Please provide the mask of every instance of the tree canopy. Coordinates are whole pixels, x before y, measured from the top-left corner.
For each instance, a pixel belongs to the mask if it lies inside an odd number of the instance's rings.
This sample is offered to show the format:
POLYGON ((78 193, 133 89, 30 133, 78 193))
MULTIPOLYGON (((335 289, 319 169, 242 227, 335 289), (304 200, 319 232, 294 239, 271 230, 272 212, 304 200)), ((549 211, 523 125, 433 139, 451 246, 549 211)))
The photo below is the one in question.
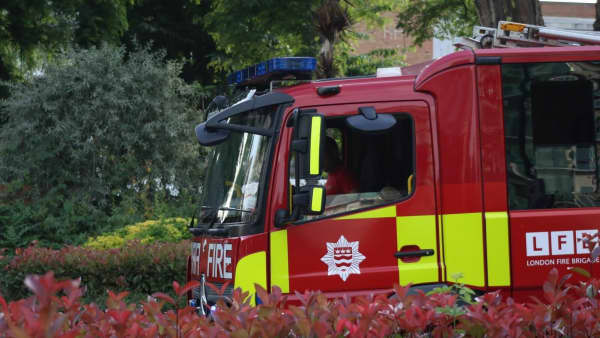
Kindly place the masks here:
POLYGON ((319 77, 329 77, 339 75, 344 59, 337 58, 336 63, 336 55, 342 55, 359 36, 352 30, 353 24, 360 21, 365 22, 370 26, 382 26, 386 19, 380 15, 383 12, 395 10, 397 1, 389 0, 310 0, 300 1, 256 0, 213 0, 211 9, 205 17, 205 26, 215 41, 218 51, 210 64, 217 69, 224 70, 238 69, 277 56, 319 56, 319 77))
POLYGON ((461 36, 470 35, 473 25, 478 24, 478 19, 475 5, 473 0, 402 0, 398 14, 397 28, 401 29, 407 34, 412 36, 416 45, 420 45, 424 42, 434 37, 443 38, 454 36, 461 36))
POLYGON ((210 1, 204 0, 172 0, 167 2, 162 0, 139 0, 127 8, 128 29, 121 38, 122 43, 131 48, 135 41, 145 44, 151 43, 153 51, 165 50, 167 59, 174 60, 185 60, 181 76, 188 82, 198 81, 204 84, 212 83, 214 78, 213 72, 207 67, 215 52, 215 43, 204 27, 203 18, 210 9, 210 1))
MULTIPOLYGON (((115 208, 122 207, 125 200, 132 198, 136 201, 130 208, 143 210, 143 205, 135 205, 157 194, 168 196, 175 192, 191 191, 198 181, 198 149, 191 126, 198 122, 194 107, 194 91, 178 77, 182 64, 164 61, 164 53, 154 53, 145 48, 133 50, 126 54, 125 49, 104 45, 98 48, 71 50, 63 53, 46 67, 41 74, 23 82, 12 84, 10 97, 5 101, 2 108, 10 117, 0 132, 0 181, 17 195, 26 195, 24 209, 0 206, 0 224, 10 224, 9 218, 19 231, 32 231, 31 236, 39 236, 42 232, 58 241, 69 241, 75 233, 94 232, 106 225, 115 208), (31 217, 20 223, 11 217, 31 217), (37 224, 40 228, 35 230, 22 223, 37 224)), ((22 239, 29 238, 21 232, 22 239)))
POLYGON ((209 31, 217 46, 217 52, 214 56, 212 64, 216 69, 227 71, 244 67, 264 60, 274 56, 288 56, 315 55, 318 47, 318 42, 314 32, 313 13, 321 0, 291 1, 269 0, 213 0, 210 10, 204 18, 205 28, 209 31))
POLYGON ((356 75, 374 71, 376 66, 403 60, 398 52, 383 50, 363 55, 352 55, 351 42, 359 36, 352 31, 353 23, 364 20, 373 26, 385 22, 377 13, 393 9, 392 0, 299 0, 284 2, 272 0, 174 0, 168 4, 159 0, 6 0, 0 4, 0 82, 5 90, 0 107, 0 223, 4 226, 0 238, 0 246, 22 246, 36 238, 51 243, 76 243, 101 230, 152 216, 154 204, 168 201, 179 207, 199 185, 199 151, 191 128, 199 119, 197 99, 206 93, 201 86, 219 81, 225 73, 271 57, 295 55, 311 56, 324 55, 324 75, 350 74, 356 75))
POLYGON ((275 56, 319 56, 323 76, 331 76, 344 69, 341 58, 359 35, 352 31, 352 24, 365 21, 370 26, 382 25, 385 19, 380 13, 395 10, 397 2, 392 0, 304 0, 287 1, 265 0, 175 0, 168 3, 158 0, 5 0, 0 6, 0 80, 18 80, 59 51, 71 45, 87 48, 105 43, 114 45, 125 44, 129 49, 135 41, 146 44, 152 41, 153 50, 165 49, 167 58, 184 60, 182 76, 188 82, 197 81, 206 84, 221 80, 226 73, 275 56))
POLYGON ((66 0, 60 1, 38 0, 3 0, 0 6, 0 80, 20 79, 24 72, 34 66, 38 65, 37 61, 44 58, 48 53, 52 53, 74 42, 78 45, 87 47, 105 42, 116 43, 127 28, 126 7, 132 0, 66 0))
POLYGON ((471 35, 472 28, 475 24, 487 27, 496 27, 499 21, 503 20, 514 21, 539 25, 544 25, 540 7, 539 0, 406 0, 401 0, 397 18, 397 28, 401 28, 406 34, 412 36, 416 45, 420 45, 425 41, 434 37, 443 38, 471 35))

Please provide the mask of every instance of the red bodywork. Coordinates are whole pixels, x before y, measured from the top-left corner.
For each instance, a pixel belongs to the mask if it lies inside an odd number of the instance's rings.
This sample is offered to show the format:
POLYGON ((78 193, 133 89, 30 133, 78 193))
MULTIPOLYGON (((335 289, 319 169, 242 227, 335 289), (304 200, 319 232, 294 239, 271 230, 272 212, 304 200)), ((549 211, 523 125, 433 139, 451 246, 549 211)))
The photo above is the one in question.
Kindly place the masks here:
MULTIPOLYGON (((578 230, 594 231, 600 229, 600 208, 558 209, 508 211, 501 64, 600 60, 600 47, 566 47, 560 48, 496 49, 458 52, 416 69, 412 67, 406 76, 375 78, 362 78, 314 82, 281 90, 296 100, 285 112, 281 124, 285 126, 294 108, 315 108, 327 118, 355 114, 360 106, 374 106, 379 114, 408 112, 414 121, 415 135, 415 192, 408 198, 391 204, 394 208, 389 215, 342 220, 332 217, 288 225, 286 229, 288 290, 292 298, 295 291, 320 290, 333 297, 344 293, 353 295, 389 292, 395 284, 404 283, 404 276, 428 284, 453 282, 451 256, 443 254, 451 250, 452 233, 447 225, 443 215, 481 215, 481 249, 476 256, 482 261, 481 282, 465 280, 464 283, 482 291, 500 288, 519 299, 538 292, 550 269, 556 267, 561 274, 567 273, 569 267, 578 266, 591 271, 595 277, 600 277, 600 264, 585 261, 589 255, 578 251, 558 257, 546 256, 532 257, 546 260, 547 265, 537 259, 534 263, 526 252, 527 240, 532 241, 534 250, 541 250, 540 241, 553 241, 563 246, 578 248, 578 230), (403 247, 412 248, 414 243, 401 244, 403 235, 399 233, 404 217, 433 215, 431 226, 433 257, 401 262, 393 255, 403 247), (489 249, 487 214, 504 213, 508 215, 508 271, 507 284, 499 285, 491 280, 496 268, 490 266, 496 253, 489 249), (364 258, 360 263, 360 274, 350 274, 344 279, 337 275, 329 275, 325 259, 328 245, 340 241, 340 234, 349 242, 359 242, 358 250, 364 258), (340 86, 339 95, 319 96, 316 89, 323 86, 340 86), (476 64, 479 57, 501 57, 501 63, 476 64), (428 281, 420 274, 424 271, 429 273, 428 281), (433 263, 418 266, 428 260, 433 263)), ((275 257, 272 234, 282 230, 274 225, 276 211, 289 207, 288 162, 292 128, 282 127, 275 146, 269 181, 263 233, 246 237, 219 239, 195 238, 195 250, 200 250, 198 269, 192 265, 191 278, 199 278, 199 272, 206 272, 208 281, 224 282, 236 280, 242 276, 235 276, 236 263, 252 253, 265 252, 265 280, 267 289, 274 285, 275 262, 281 259, 280 253, 275 257), (210 244, 217 248, 232 246, 227 250, 214 251, 217 256, 207 256, 210 244)), ((369 211, 359 210, 349 215, 369 211)))

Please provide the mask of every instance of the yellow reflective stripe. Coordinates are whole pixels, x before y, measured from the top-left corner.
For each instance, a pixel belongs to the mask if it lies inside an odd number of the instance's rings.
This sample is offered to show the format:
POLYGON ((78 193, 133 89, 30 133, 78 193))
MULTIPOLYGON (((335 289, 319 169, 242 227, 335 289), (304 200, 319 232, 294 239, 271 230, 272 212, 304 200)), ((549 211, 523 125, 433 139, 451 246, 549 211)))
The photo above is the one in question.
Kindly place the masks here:
POLYGON ((323 190, 324 189, 320 187, 316 187, 311 191, 313 191, 312 196, 311 210, 314 212, 320 212, 322 207, 323 190))
POLYGON ((442 216, 443 222, 444 252, 446 266, 447 280, 455 283, 453 275, 462 274, 463 276, 458 282, 474 286, 485 286, 483 250, 483 244, 482 217, 481 213, 467 213, 463 214, 447 214, 442 216))
POLYGON ((234 288, 240 288, 244 291, 249 291, 250 302, 253 306, 255 303, 255 284, 259 284, 261 287, 266 288, 266 251, 261 251, 246 256, 239 260, 236 266, 235 273, 234 288))
POLYGON ((399 252, 403 246, 416 245, 421 249, 434 249, 434 255, 430 256, 422 256, 418 262, 405 263, 400 259, 398 259, 399 278, 399 284, 404 285, 410 283, 417 284, 438 281, 438 255, 436 241, 436 219, 435 215, 426 215, 422 216, 396 217, 397 249, 399 252))
POLYGON ((485 213, 486 225, 486 230, 488 282, 488 286, 510 286, 510 261, 508 215, 506 212, 489 212, 485 213))
POLYGON ((288 253, 287 230, 281 230, 279 231, 271 232, 270 237, 270 245, 271 253, 270 258, 271 286, 276 285, 280 287, 283 293, 289 293, 289 278, 288 253))
POLYGON ((321 121, 322 117, 318 116, 313 116, 311 123, 310 158, 310 169, 309 171, 310 175, 318 175, 319 173, 320 142, 321 130, 321 121))
POLYGON ((349 215, 336 218, 334 219, 337 220, 361 219, 374 218, 391 218, 396 217, 396 207, 397 206, 394 205, 381 208, 370 210, 349 215))

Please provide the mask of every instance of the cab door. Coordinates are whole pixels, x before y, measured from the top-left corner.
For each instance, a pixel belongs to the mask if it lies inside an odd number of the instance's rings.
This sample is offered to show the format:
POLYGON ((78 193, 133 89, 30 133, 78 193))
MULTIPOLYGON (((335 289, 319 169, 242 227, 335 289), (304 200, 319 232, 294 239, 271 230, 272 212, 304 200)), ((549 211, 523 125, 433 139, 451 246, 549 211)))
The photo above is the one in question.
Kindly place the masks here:
MULTIPOLYGON (((339 152, 339 162, 355 181, 352 189, 333 195, 327 193, 324 214, 313 217, 304 217, 270 234, 271 286, 277 285, 285 292, 320 290, 327 293, 388 291, 395 285, 435 283, 441 280, 439 246, 434 188, 434 165, 429 110, 426 102, 416 101, 319 106, 314 108, 325 117, 328 137, 335 139, 339 152), (392 115, 396 124, 388 130, 372 133, 354 129, 346 120, 349 116, 357 116, 365 107, 379 115, 392 115)), ((284 134, 292 132, 288 128, 284 134)))
MULTIPOLYGON (((495 93, 502 93, 501 100, 497 100, 497 106, 503 108, 501 112, 489 106, 486 123, 488 132, 482 132, 497 145, 483 148, 490 154, 487 169, 490 189, 495 183, 497 194, 488 194, 497 207, 505 209, 501 221, 510 225, 510 261, 513 296, 524 299, 533 293, 541 293, 541 288, 550 271, 556 268, 561 275, 569 273, 573 266, 587 270, 597 278, 600 273, 600 261, 590 257, 590 245, 585 240, 586 236, 597 236, 600 223, 599 155, 600 151, 600 108, 598 104, 600 76, 597 52, 589 52, 569 55, 570 61, 557 61, 556 55, 550 61, 547 54, 530 55, 529 60, 504 58, 501 64, 480 73, 480 85, 490 86, 501 83, 502 88, 496 88, 495 93), (504 163, 493 163, 491 158, 504 159, 504 163)), ((576 273, 570 282, 583 278, 576 273)))

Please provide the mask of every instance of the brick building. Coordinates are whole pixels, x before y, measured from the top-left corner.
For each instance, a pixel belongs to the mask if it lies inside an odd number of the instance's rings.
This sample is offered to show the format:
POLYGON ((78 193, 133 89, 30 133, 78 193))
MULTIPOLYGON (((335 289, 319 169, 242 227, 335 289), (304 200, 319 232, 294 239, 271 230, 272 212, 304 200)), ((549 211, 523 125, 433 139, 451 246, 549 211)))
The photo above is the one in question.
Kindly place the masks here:
MULTIPOLYGON (((593 24, 595 20, 595 3, 583 2, 547 1, 543 0, 540 2, 545 25, 551 27, 589 31, 593 31, 593 24)), ((356 47, 357 54, 362 54, 374 49, 383 48, 396 48, 401 50, 412 46, 412 39, 404 34, 401 30, 395 28, 396 24, 395 22, 396 18, 393 14, 389 14, 390 19, 390 23, 381 29, 369 31, 363 26, 359 25, 355 28, 360 32, 367 32, 371 39, 359 41, 356 47)), ((454 48, 451 40, 441 40, 435 39, 424 42, 422 46, 407 52, 407 63, 410 65, 430 60, 452 52, 454 48)))

